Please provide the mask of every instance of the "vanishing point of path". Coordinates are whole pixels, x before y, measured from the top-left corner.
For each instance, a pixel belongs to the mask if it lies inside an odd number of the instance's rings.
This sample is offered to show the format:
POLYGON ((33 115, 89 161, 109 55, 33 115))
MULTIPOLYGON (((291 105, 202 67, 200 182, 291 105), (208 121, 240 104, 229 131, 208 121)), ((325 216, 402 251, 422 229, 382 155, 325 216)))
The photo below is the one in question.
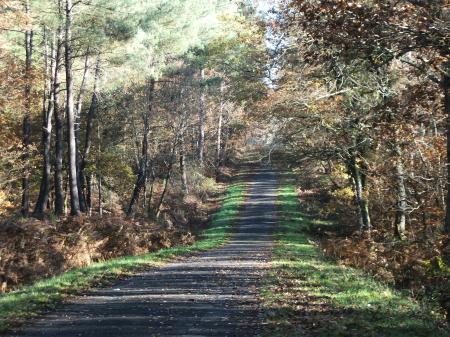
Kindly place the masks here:
POLYGON ((271 233, 276 222, 275 215, 275 204, 277 185, 277 177, 275 172, 260 169, 248 173, 248 183, 247 200, 239 215, 234 228, 235 235, 228 244, 220 248, 196 254, 117 282, 112 287, 93 290, 61 306, 54 312, 34 321, 11 336, 24 337, 44 336, 55 337, 138 337, 161 336, 260 336, 263 317, 260 306, 259 293, 263 277, 269 266, 272 243, 271 233))

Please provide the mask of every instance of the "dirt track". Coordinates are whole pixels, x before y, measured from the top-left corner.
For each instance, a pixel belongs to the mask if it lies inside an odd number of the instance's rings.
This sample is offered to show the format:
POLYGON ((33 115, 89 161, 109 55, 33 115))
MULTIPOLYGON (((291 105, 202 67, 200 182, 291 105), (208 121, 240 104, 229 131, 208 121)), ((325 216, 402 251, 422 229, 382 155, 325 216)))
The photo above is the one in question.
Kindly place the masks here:
POLYGON ((271 233, 275 224, 275 206, 277 179, 275 172, 260 169, 248 174, 247 181, 249 185, 247 200, 236 222, 233 239, 226 246, 198 254, 148 271, 118 282, 109 288, 96 289, 61 306, 56 310, 14 333, 6 336, 26 337, 39 336, 69 337, 82 336, 96 337, 201 336, 258 336, 262 328, 262 313, 260 308, 259 293, 264 274, 267 270, 272 246, 271 233))

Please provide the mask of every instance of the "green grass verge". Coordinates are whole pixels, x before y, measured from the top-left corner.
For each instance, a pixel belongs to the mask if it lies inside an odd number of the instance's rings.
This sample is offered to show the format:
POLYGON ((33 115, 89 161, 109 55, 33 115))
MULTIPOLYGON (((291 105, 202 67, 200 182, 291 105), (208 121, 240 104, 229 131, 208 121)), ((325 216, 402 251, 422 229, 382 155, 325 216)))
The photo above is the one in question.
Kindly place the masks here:
POLYGON ((448 330, 439 327, 442 317, 433 314, 431 309, 425 309, 405 294, 395 290, 355 269, 340 266, 324 257, 307 236, 306 229, 320 222, 300 212, 299 202, 293 185, 286 183, 279 190, 279 224, 273 256, 273 263, 263 295, 267 315, 266 336, 380 336, 448 336, 448 330))
POLYGON ((19 290, 0 295, 0 331, 4 331, 23 320, 37 315, 46 309, 52 308, 66 297, 87 289, 100 282, 109 280, 152 266, 157 266, 167 262, 172 258, 194 252, 206 250, 223 245, 230 237, 230 229, 244 199, 245 188, 243 184, 234 184, 227 189, 222 207, 213 217, 211 227, 204 231, 198 240, 193 245, 169 248, 138 256, 129 256, 96 263, 84 268, 72 270, 51 278, 39 281, 29 286, 25 286, 19 290))

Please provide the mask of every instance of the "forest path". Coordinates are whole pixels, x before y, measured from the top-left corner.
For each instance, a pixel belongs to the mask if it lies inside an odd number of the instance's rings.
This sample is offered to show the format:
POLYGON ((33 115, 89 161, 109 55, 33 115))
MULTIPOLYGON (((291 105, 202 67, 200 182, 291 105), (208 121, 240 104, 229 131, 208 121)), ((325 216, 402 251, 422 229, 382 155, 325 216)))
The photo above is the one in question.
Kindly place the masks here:
POLYGON ((196 254, 117 282, 112 287, 95 289, 61 306, 53 312, 33 322, 11 336, 32 337, 36 336, 73 337, 77 336, 98 337, 201 336, 260 336, 263 318, 260 306, 259 290, 262 285, 264 275, 268 269, 272 247, 272 234, 276 221, 277 174, 271 170, 255 169, 245 175, 245 181, 248 185, 246 201, 237 219, 232 240, 223 247, 196 254))

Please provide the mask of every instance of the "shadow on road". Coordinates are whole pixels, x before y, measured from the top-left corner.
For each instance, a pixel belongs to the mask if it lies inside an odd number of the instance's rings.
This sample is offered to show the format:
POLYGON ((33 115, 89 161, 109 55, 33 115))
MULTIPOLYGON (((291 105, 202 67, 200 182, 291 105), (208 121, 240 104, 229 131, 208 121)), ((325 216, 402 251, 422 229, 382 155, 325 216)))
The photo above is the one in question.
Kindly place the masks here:
POLYGON ((94 290, 66 304, 11 336, 56 336, 72 337, 79 336, 111 337, 185 336, 259 336, 262 319, 258 293, 263 277, 267 270, 272 248, 272 232, 275 225, 275 203, 277 188, 277 174, 269 170, 256 169, 240 175, 240 180, 246 182, 248 186, 246 202, 237 218, 228 220, 236 224, 232 240, 223 247, 205 252, 156 268, 119 282, 108 288, 94 290))

